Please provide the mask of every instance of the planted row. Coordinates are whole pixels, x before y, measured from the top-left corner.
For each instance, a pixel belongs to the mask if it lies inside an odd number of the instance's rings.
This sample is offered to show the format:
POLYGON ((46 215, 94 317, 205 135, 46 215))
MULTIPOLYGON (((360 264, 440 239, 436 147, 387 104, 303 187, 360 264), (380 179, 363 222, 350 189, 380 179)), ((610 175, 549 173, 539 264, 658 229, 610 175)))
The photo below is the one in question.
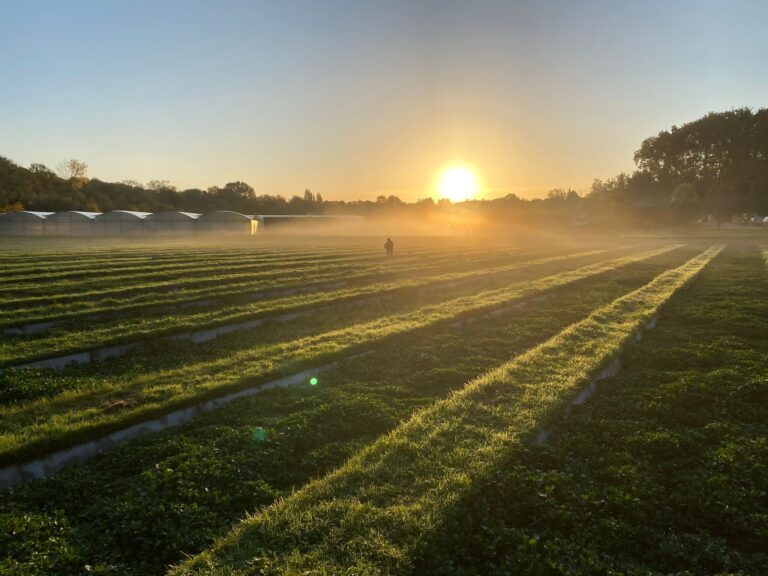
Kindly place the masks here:
POLYGON ((595 574, 768 574, 768 466, 768 312, 768 288, 763 267, 750 246, 748 253, 731 248, 688 287, 685 296, 671 300, 656 327, 623 356, 624 372, 600 386, 592 400, 560 419, 548 443, 516 454, 487 479, 472 486, 437 533, 423 545, 414 573, 428 575, 535 573, 582 575, 595 574))
POLYGON ((222 326, 275 315, 301 313, 319 305, 336 305, 364 298, 378 298, 408 289, 415 290, 447 283, 464 283, 495 275, 507 275, 536 266, 568 260, 573 261, 602 254, 602 251, 588 251, 535 259, 533 254, 519 254, 513 263, 482 267, 483 261, 472 263, 482 266, 459 272, 446 272, 434 275, 420 276, 391 281, 374 282, 349 288, 273 298, 245 304, 225 306, 202 311, 192 309, 182 310, 169 314, 144 317, 134 315, 122 320, 89 321, 85 327, 69 330, 63 327, 57 327, 41 337, 8 339, 0 342, 0 366, 11 366, 34 360, 124 343, 140 341, 149 337, 222 326))
MULTIPOLYGON (((256 332, 253 343, 241 336, 239 350, 211 360, 185 362, 181 367, 134 375, 127 373, 105 379, 97 376, 89 380, 86 388, 66 391, 54 397, 0 407, 0 459, 6 462, 50 451, 185 405, 190 402, 258 383, 281 374, 297 372, 302 368, 320 364, 381 344, 385 340, 444 321, 453 320, 624 267, 669 251, 669 247, 588 265, 573 270, 442 300, 439 294, 421 296, 434 299, 430 304, 418 303, 412 311, 395 313, 383 305, 370 312, 375 318, 321 332, 315 328, 325 322, 332 324, 338 322, 334 315, 315 315, 311 326, 298 328, 308 335, 274 342, 268 333, 256 332), (116 403, 122 407, 118 412, 107 408, 116 403)), ((408 302, 393 300, 392 307, 409 306, 408 302)), ((147 363, 142 361, 142 369, 146 369, 147 363)))
POLYGON ((7 570, 19 576, 77 573, 84 565, 113 574, 151 576, 164 573, 167 565, 181 561, 185 555, 200 552, 248 511, 254 511, 340 465, 354 453, 422 408, 491 368, 541 342, 619 296, 642 285, 678 259, 671 254, 631 265, 614 274, 585 280, 578 290, 562 289, 554 299, 456 328, 443 324, 390 341, 368 355, 343 363, 339 367, 317 374, 319 384, 284 390, 272 390, 234 403, 185 426, 130 442, 86 463, 63 470, 50 479, 17 486, 12 493, 0 494, 0 547, 8 551, 7 570))
POLYGON ((41 298, 29 299, 31 305, 22 308, 23 299, 6 299, 7 310, 0 311, 0 326, 11 326, 47 320, 71 318, 87 315, 123 312, 129 310, 145 310, 150 307, 200 303, 206 306, 211 299, 232 299, 267 290, 288 289, 304 290, 341 281, 362 281, 384 274, 400 274, 417 273, 423 269, 437 269, 444 265, 440 260, 432 262, 430 258, 413 257, 387 261, 378 260, 366 269, 352 272, 327 266, 317 266, 313 269, 305 269, 301 273, 248 275, 242 275, 230 283, 217 282, 208 287, 190 287, 175 289, 176 283, 168 281, 162 291, 144 291, 141 286, 133 286, 126 295, 114 292, 96 300, 83 293, 79 299, 68 298, 61 302, 54 298, 41 298))
POLYGON ((468 383, 465 387, 418 413, 367 448, 362 450, 335 471, 246 519, 208 551, 179 566, 172 574, 205 575, 312 573, 339 574, 401 574, 410 572, 420 541, 433 534, 445 522, 453 506, 474 483, 490 476, 502 463, 508 453, 531 439, 536 431, 564 407, 577 390, 631 340, 633 336, 668 299, 718 254, 721 248, 715 246, 677 268, 664 273, 646 285, 595 311, 587 318, 525 354, 468 383))

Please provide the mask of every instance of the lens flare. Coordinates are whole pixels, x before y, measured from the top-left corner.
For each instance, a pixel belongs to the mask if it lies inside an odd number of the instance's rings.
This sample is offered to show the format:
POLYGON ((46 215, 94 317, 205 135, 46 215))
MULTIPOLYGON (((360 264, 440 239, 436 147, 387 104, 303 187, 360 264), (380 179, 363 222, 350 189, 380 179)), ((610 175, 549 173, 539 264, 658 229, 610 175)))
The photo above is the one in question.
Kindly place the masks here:
POLYGON ((262 443, 268 441, 268 434, 267 430, 261 427, 255 427, 252 432, 252 439, 254 443, 262 443))
POLYGON ((313 386, 315 386, 317 385, 319 381, 317 377, 311 377, 309 381, 309 384, 313 386))

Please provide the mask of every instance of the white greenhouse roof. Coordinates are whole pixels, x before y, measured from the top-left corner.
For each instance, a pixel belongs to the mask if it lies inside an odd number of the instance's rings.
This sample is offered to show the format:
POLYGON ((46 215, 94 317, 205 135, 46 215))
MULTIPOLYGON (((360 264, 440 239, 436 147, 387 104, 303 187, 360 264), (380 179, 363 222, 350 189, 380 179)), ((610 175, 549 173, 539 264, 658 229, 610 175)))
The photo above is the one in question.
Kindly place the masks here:
POLYGON ((198 213, 192 213, 188 212, 178 211, 168 210, 170 211, 163 211, 149 214, 148 218, 155 218, 161 216, 176 215, 180 215, 190 219, 197 219, 202 215, 198 213))
POLYGON ((101 212, 97 212, 75 211, 67 211, 65 212, 57 212, 52 214, 52 218, 53 217, 59 216, 67 214, 76 214, 82 216, 86 218, 93 219, 102 214, 101 212))
POLYGON ((29 211, 20 211, 16 212, 12 212, 8 213, 10 215, 17 214, 21 214, 30 215, 42 219, 44 219, 55 213, 53 212, 29 211))
POLYGON ((109 215, 114 214, 124 214, 132 216, 140 219, 144 219, 151 215, 151 213, 145 212, 134 211, 120 210, 116 210, 101 214, 102 218, 109 215))

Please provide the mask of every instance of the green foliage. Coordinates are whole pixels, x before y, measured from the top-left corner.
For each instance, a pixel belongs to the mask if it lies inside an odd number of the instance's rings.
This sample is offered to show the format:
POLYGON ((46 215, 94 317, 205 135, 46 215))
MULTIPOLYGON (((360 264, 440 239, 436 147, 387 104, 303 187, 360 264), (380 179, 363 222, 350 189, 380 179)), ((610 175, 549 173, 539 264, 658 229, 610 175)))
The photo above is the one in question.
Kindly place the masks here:
MULTIPOLYGON (((233 522, 344 463, 350 456, 420 409, 509 358, 537 344, 616 297, 639 286, 682 257, 678 253, 640 262, 604 277, 589 279, 582 290, 562 290, 556 298, 524 309, 473 323, 459 330, 448 325, 440 325, 390 341, 368 355, 349 361, 322 374, 320 385, 270 391, 236 402, 183 427, 134 440, 90 461, 65 469, 50 479, 18 486, 12 493, 0 494, 0 512, 10 521, 21 521, 25 515, 38 515, 49 520, 46 536, 57 539, 72 550, 71 556, 54 558, 42 574, 75 574, 85 565, 111 567, 113 574, 145 576, 164 573, 166 564, 182 561, 184 553, 197 553, 209 545, 215 536, 226 533, 233 522), (256 427, 268 431, 268 441, 254 443, 251 435, 256 427)), ((48 538, 20 540, 7 561, 6 572, 14 574, 25 561, 48 554, 48 538)))
MULTIPOLYGON (((136 366, 108 378, 98 374, 85 385, 64 392, 52 398, 43 398, 20 404, 0 406, 0 459, 13 461, 67 446, 197 401, 249 386, 308 367, 326 363, 372 347, 415 330, 425 329, 437 323, 458 320, 494 307, 545 291, 559 288, 669 252, 677 245, 666 246, 543 276, 541 270, 535 271, 531 279, 508 283, 502 278, 487 286, 482 284, 435 289, 418 297, 406 294, 371 308, 359 308, 340 322, 336 311, 328 310, 316 313, 308 330, 300 323, 286 324, 285 339, 276 339, 266 325, 247 340, 241 334, 233 335, 242 345, 237 351, 210 357, 191 358, 171 369, 148 370, 155 358, 162 360, 164 343, 156 343, 154 352, 145 355, 136 366), (117 402, 122 410, 105 409, 117 402)), ((225 347, 229 341, 221 339, 216 346, 225 347)), ((175 348, 169 348, 172 355, 179 354, 175 348)))
POLYGON ((516 451, 484 481, 473 485, 434 536, 423 544, 415 573, 448 575, 517 573, 579 575, 608 574, 640 576, 662 574, 764 574, 768 569, 768 500, 765 493, 768 482, 768 371, 764 360, 768 350, 768 295, 765 274, 753 250, 742 253, 736 246, 710 266, 683 294, 668 304, 657 327, 626 352, 624 373, 600 386, 598 393, 589 402, 561 418, 548 445, 516 451))
MULTIPOLYGON (((203 575, 228 574, 400 574, 409 572, 418 544, 437 529, 470 486, 495 472, 511 450, 519 449, 555 413, 563 408, 578 386, 601 368, 671 296, 704 267, 721 249, 715 246, 676 269, 665 272, 646 285, 601 308, 553 338, 467 384, 461 390, 419 412, 327 476, 305 485, 302 489, 241 523, 236 529, 203 554, 177 568, 173 574, 203 575)), ((531 535, 526 540, 529 546, 537 546, 538 539, 531 535)))

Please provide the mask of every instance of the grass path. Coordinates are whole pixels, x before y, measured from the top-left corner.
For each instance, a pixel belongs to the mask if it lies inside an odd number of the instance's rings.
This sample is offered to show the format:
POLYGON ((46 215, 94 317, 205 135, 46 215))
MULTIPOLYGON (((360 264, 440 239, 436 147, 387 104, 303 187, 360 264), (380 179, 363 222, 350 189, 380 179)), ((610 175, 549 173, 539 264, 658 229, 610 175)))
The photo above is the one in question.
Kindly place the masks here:
POLYGON ((473 483, 489 474, 511 447, 526 442, 536 430, 565 405, 571 395, 625 345, 645 322, 658 312, 659 307, 715 257, 723 247, 710 248, 679 267, 662 274, 643 287, 620 298, 522 356, 467 384, 462 390, 424 410, 349 460, 344 466, 245 521, 209 550, 171 572, 176 576, 232 576, 238 574, 344 574, 377 575, 405 573, 411 566, 416 545, 439 526, 452 506, 473 483))

